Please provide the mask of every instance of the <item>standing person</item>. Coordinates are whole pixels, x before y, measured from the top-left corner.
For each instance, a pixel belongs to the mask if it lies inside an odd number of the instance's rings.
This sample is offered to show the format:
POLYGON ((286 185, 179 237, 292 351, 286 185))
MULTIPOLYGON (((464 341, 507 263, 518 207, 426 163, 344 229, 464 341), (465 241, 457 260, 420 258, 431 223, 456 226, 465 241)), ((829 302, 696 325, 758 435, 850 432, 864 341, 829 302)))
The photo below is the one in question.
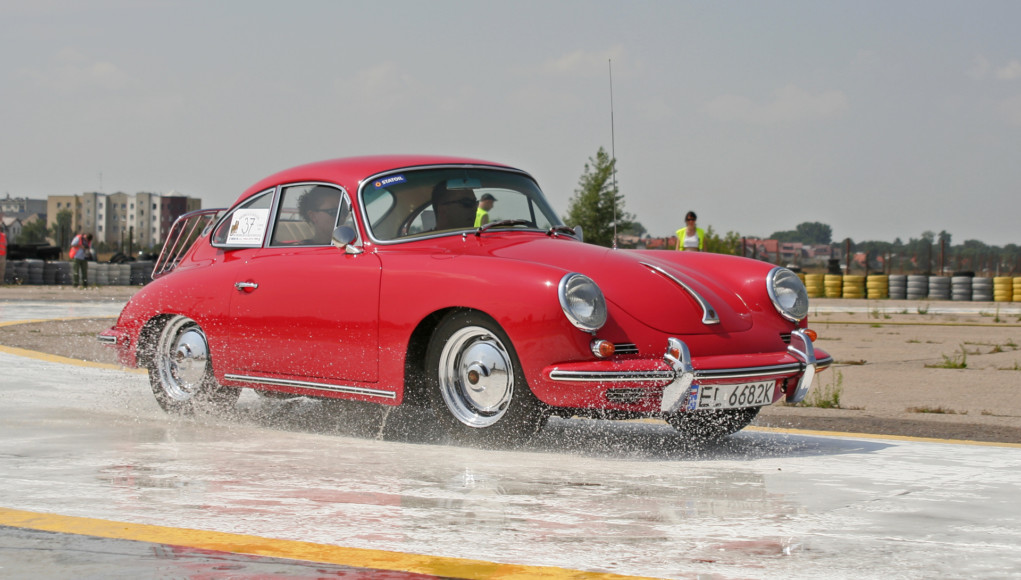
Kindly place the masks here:
POLYGON ((496 201, 494 196, 488 193, 484 193, 481 197, 479 202, 479 206, 476 211, 476 217, 474 227, 480 227, 490 222, 489 213, 496 201))
MULTIPOLYGON (((0 222, 0 284, 3 284, 5 279, 6 258, 7 252, 7 238, 4 225, 0 222)), ((2 214, 0 214, 0 218, 2 218, 2 214)))
POLYGON ((677 243, 677 250, 684 251, 704 251, 704 242, 705 232, 703 229, 696 226, 697 217, 694 211, 689 211, 686 215, 685 220, 686 226, 676 231, 677 243))
POLYGON ((88 284, 87 273, 88 265, 87 261, 91 256, 91 250, 93 237, 92 234, 79 233, 72 241, 69 254, 72 259, 73 281, 73 286, 78 286, 80 279, 82 288, 86 288, 88 284))

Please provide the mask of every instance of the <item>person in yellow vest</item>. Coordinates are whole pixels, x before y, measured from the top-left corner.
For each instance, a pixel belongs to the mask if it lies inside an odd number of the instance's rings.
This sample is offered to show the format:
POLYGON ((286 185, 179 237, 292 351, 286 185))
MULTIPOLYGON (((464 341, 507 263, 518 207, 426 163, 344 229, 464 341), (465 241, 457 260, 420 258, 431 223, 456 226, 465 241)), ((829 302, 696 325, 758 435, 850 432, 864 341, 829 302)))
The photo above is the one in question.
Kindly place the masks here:
MULTIPOLYGON (((5 279, 5 274, 7 250, 7 237, 5 231, 5 227, 0 223, 0 284, 3 284, 5 279)), ((2 217, 1 213, 0 217, 2 217)))
POLYGON ((705 230, 696 226, 697 217, 694 211, 689 211, 686 215, 685 221, 686 226, 676 232, 677 242, 677 250, 684 251, 704 251, 705 230))
POLYGON ((474 227, 481 227, 489 222, 489 212, 492 208, 496 200, 493 195, 487 193, 482 195, 479 202, 479 206, 476 211, 476 218, 474 223, 474 227))

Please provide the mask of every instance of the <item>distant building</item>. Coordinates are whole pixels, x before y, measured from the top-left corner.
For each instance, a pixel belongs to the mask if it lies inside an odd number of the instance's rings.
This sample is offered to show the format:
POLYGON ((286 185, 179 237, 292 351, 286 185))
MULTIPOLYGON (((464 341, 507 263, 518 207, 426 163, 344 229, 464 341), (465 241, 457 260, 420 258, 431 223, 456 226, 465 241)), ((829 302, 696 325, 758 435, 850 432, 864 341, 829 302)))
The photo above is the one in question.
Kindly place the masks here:
POLYGON ((0 199, 0 213, 7 217, 11 217, 18 218, 22 220, 33 214, 45 214, 47 210, 47 200, 23 198, 11 198, 10 194, 6 194, 5 198, 0 199))
MULTIPOLYGON (((90 192, 69 196, 50 196, 47 201, 47 226, 51 228, 58 223, 58 214, 62 211, 71 211, 71 235, 80 231, 93 233, 96 243, 104 243, 111 247, 139 249, 161 246, 173 222, 181 215, 195 209, 201 209, 201 200, 181 195, 173 191, 167 195, 145 192, 130 194, 120 192, 109 194, 90 192)), ((55 244, 66 245, 70 238, 64 240, 50 240, 55 244)))
POLYGON ((23 223, 20 218, 6 215, 4 211, 4 216, 2 220, 3 230, 7 236, 8 243, 18 243, 23 225, 23 223))

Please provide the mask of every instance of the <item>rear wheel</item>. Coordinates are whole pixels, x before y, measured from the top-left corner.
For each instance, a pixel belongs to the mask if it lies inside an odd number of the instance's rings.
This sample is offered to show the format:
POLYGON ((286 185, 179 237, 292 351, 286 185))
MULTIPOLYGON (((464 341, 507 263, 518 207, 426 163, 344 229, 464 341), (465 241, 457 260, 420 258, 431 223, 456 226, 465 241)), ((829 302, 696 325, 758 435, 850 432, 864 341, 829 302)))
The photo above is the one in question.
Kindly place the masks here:
POLYGON ((426 353, 427 392, 438 419, 447 432, 461 442, 500 442, 519 443, 529 439, 541 430, 548 416, 545 406, 531 392, 524 378, 519 361, 507 336, 494 321, 479 313, 459 312, 447 316, 436 328, 426 353))
POLYGON ((708 411, 680 412, 666 416, 666 421, 686 438, 696 442, 714 442, 739 431, 750 424, 760 411, 761 407, 751 407, 751 408, 708 411))
POLYGON ((158 403, 166 412, 178 414, 191 414, 197 407, 208 406, 223 408, 233 406, 240 396, 240 389, 219 386, 215 379, 205 334, 196 322, 184 316, 173 316, 165 325, 159 333, 155 349, 148 368, 151 387, 158 403))

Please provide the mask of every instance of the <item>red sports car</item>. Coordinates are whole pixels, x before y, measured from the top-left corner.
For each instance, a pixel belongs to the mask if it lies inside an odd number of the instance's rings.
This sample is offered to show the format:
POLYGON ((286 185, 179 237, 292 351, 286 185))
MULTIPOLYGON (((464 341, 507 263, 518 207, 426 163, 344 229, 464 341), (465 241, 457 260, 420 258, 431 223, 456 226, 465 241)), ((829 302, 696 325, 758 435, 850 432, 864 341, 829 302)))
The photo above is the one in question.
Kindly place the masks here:
POLYGON ((802 282, 790 270, 739 257, 693 252, 614 250, 583 243, 580 232, 564 226, 530 174, 512 167, 471 159, 429 156, 376 156, 323 161, 286 170, 254 184, 228 210, 202 210, 179 218, 161 253, 151 283, 139 291, 100 340, 114 345, 124 366, 146 366, 156 400, 168 412, 188 413, 197 405, 231 405, 244 387, 274 397, 306 396, 432 407, 435 418, 458 440, 524 439, 537 433, 551 415, 611 418, 662 417, 686 437, 715 440, 744 428, 765 404, 802 401, 816 374, 833 360, 812 345, 814 333, 807 328, 808 298, 802 282))

